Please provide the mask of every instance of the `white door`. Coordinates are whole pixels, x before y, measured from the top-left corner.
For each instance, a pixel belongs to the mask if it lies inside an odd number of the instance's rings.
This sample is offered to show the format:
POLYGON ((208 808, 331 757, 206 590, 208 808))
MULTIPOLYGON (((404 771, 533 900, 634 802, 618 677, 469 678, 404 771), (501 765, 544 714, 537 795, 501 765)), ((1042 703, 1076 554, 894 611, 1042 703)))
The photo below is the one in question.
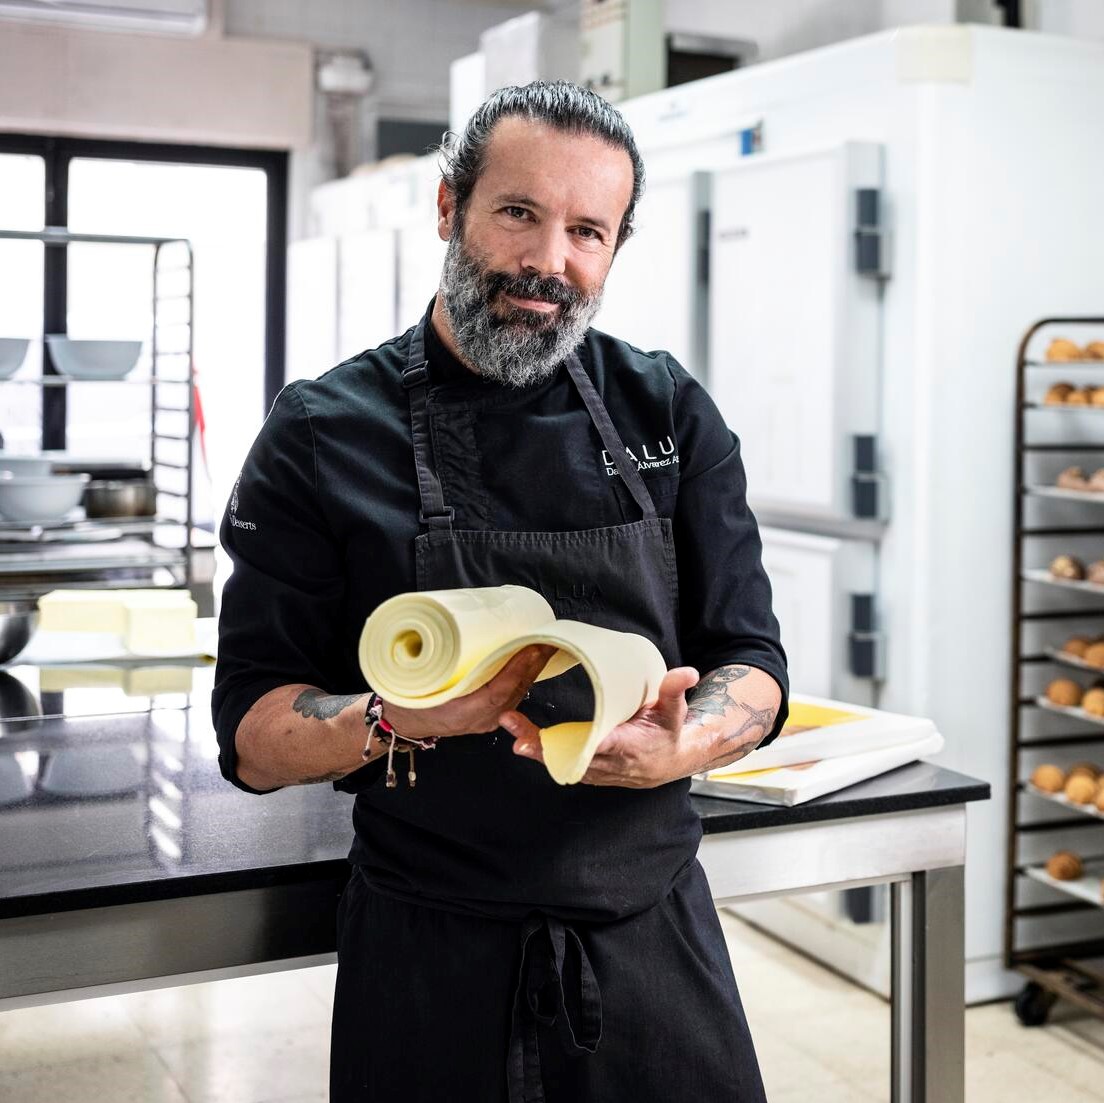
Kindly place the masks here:
POLYGON ((858 274, 854 261, 858 189, 881 186, 881 149, 876 145, 849 143, 822 150, 786 157, 756 156, 714 175, 710 251, 710 391, 728 422, 741 437, 752 505, 807 518, 837 519, 852 517, 852 436, 876 434, 880 298, 879 281, 858 274))

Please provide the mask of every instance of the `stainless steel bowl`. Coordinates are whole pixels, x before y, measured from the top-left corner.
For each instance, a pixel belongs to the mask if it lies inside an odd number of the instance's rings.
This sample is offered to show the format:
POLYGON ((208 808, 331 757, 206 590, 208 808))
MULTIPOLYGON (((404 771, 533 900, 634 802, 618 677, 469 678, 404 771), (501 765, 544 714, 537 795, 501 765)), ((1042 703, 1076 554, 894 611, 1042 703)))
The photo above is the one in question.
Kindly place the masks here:
POLYGON ((0 601, 0 663, 5 663, 16 657, 27 645, 37 624, 38 618, 37 604, 29 600, 11 601, 0 601))
POLYGON ((156 511, 156 489, 151 480, 99 480, 93 479, 86 487, 83 498, 87 518, 151 517, 156 511))

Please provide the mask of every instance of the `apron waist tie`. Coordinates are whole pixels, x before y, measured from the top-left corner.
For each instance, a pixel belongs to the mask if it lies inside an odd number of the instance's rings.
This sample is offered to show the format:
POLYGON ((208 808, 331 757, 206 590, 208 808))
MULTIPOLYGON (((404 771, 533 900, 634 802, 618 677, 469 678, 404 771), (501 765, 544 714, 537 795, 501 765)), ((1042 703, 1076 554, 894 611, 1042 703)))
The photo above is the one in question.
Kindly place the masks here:
POLYGON ((524 921, 521 932, 521 957, 517 988, 515 994, 507 1059, 508 1103, 544 1103, 545 1097, 541 1074, 538 1044, 538 1024, 555 1025, 563 1051, 571 1057, 595 1053, 601 1036, 602 1016, 600 992, 594 972, 577 933, 557 918, 533 914, 524 921))

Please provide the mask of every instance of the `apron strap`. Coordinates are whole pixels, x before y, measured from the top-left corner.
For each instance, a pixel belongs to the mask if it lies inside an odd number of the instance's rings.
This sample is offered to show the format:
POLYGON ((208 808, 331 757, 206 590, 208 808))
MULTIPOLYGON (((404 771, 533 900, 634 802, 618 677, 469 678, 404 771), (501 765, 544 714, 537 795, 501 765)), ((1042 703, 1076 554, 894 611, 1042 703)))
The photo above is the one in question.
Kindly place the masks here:
POLYGON ((445 505, 441 483, 431 459, 430 423, 428 413, 428 369, 424 349, 424 317, 415 328, 410 343, 407 365, 402 374, 402 383, 408 394, 411 414, 412 438, 420 501, 419 522, 428 525, 431 530, 451 531, 455 513, 454 507, 445 505))
POLYGON ((567 1056, 576 1057, 596 1053, 602 1032, 601 996, 594 972, 577 933, 554 916, 532 915, 524 921, 521 932, 521 959, 514 1001, 507 1060, 508 1103, 545 1103, 539 1049, 538 1024, 555 1025, 562 1048, 567 1056))
POLYGON ((566 362, 568 370, 586 406, 608 452, 614 459, 617 470, 643 514, 645 520, 655 519, 656 513, 654 503, 641 475, 634 464, 595 387, 577 355, 573 353, 566 362))

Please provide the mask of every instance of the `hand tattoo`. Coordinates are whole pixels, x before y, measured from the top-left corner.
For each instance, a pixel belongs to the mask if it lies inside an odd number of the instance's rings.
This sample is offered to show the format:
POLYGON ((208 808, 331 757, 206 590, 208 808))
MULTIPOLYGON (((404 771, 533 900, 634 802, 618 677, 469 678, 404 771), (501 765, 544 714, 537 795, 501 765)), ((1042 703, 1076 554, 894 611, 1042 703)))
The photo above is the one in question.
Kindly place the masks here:
POLYGON ((365 694, 327 695, 321 689, 310 688, 301 692, 292 704, 293 710, 308 718, 327 720, 335 717, 346 708, 365 696, 365 694))
POLYGON ((743 665, 730 665, 717 668, 700 681, 688 696, 688 709, 685 720, 686 726, 705 724, 707 716, 725 716, 728 711, 736 702, 728 687, 750 674, 750 667, 743 665))
POLYGON ((738 702, 738 706, 748 714, 743 722, 737 730, 725 736, 721 744, 713 749, 719 753, 704 767, 702 773, 725 765, 729 765, 747 756, 769 732, 775 721, 777 710, 771 707, 757 709, 745 702, 738 702), (744 735, 759 728, 761 732, 760 740, 738 747, 733 755, 733 745, 738 744, 744 735))

